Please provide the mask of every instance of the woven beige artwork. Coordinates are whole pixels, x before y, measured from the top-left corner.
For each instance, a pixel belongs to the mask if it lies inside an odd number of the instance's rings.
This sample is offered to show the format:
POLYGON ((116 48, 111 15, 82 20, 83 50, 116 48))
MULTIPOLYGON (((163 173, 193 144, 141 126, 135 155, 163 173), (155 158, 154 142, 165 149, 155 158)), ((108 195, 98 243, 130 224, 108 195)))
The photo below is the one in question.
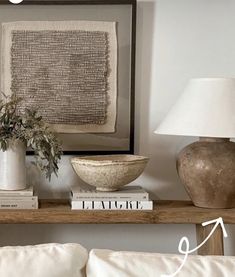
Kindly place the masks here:
POLYGON ((116 84, 117 46, 115 22, 69 21, 56 21, 52 22, 22 22, 4 23, 2 27, 2 72, 1 76, 2 90, 7 94, 17 93, 16 95, 23 98, 22 104, 19 108, 19 112, 24 112, 25 108, 37 108, 45 121, 53 125, 58 132, 71 133, 89 132, 96 133, 115 132, 117 92, 116 84))

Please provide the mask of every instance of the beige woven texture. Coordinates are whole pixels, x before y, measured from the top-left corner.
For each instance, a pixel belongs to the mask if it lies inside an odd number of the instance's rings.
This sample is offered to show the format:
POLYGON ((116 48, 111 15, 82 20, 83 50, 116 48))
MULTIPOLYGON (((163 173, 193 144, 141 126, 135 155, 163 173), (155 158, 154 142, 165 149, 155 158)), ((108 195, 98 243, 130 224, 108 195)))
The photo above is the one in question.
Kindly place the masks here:
POLYGON ((19 112, 24 112, 25 108, 38 108, 40 114, 45 121, 53 125, 56 131, 64 133, 95 132, 115 132, 117 101, 117 45, 115 22, 73 21, 36 21, 26 22, 17 22, 3 23, 2 28, 2 80, 1 89, 7 94, 17 93, 16 95, 23 98, 23 102, 19 108, 19 112))
POLYGON ((48 123, 57 124, 105 124, 108 101, 107 88, 107 77, 109 65, 108 54, 108 42, 107 33, 103 32, 69 31, 14 31, 12 35, 12 46, 11 50, 12 62, 11 66, 12 82, 12 92, 25 99, 19 111, 23 112, 25 108, 37 107, 41 108, 40 113, 48 123))

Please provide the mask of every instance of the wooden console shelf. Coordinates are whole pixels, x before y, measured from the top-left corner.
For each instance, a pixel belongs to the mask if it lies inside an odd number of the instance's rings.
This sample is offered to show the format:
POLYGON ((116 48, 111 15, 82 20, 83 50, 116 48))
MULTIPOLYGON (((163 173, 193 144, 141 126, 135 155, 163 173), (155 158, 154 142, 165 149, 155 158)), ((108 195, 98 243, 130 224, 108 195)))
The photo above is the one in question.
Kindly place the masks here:
POLYGON ((235 224, 235 209, 206 209, 193 206, 190 201, 165 201, 163 200, 155 202, 153 211, 75 211, 77 210, 72 211, 69 204, 69 201, 65 200, 40 200, 39 210, 0 210, 0 223, 3 224, 7 223, 10 224, 76 224, 132 224, 201 224, 202 222, 221 217, 223 218, 224 223, 235 224))
MULTIPOLYGON (((154 204, 154 211, 72 211, 70 208, 69 201, 63 200, 40 200, 40 209, 36 210, 0 210, 0 223, 3 224, 196 224, 197 239, 199 243, 207 237, 214 225, 210 226, 202 227, 201 223, 207 221, 221 217, 223 218, 224 223, 235 224, 235 209, 206 209, 193 206, 191 202, 187 201, 156 201, 154 204)), ((207 244, 200 249, 199 254, 206 254, 223 255, 223 238, 221 228, 218 227, 211 238, 209 239, 207 244)))

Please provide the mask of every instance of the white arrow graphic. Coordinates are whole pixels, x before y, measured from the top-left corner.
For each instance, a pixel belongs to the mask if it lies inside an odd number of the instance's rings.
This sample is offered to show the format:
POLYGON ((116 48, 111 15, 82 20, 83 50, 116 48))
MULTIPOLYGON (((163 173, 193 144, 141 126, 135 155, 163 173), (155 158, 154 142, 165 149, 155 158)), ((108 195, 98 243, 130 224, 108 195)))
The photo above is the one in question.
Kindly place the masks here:
POLYGON ((207 242, 214 232, 219 225, 222 229, 223 235, 225 238, 228 236, 224 225, 223 220, 220 216, 219 218, 202 223, 202 226, 206 226, 215 223, 214 227, 213 228, 205 240, 195 248, 191 250, 189 250, 189 241, 187 237, 183 237, 180 241, 179 243, 178 250, 180 253, 185 255, 181 265, 177 270, 175 273, 168 275, 161 275, 161 277, 173 277, 177 275, 181 270, 186 262, 189 254, 194 252, 200 248, 207 242), (185 244, 185 250, 183 250, 183 244, 185 244))

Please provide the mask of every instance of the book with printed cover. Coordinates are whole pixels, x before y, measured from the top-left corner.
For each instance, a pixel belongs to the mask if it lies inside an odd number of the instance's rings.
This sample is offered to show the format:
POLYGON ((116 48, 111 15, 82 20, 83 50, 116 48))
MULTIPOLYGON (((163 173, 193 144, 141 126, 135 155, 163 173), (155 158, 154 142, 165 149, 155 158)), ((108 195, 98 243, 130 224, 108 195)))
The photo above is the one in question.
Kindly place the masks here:
POLYGON ((138 186, 126 186, 121 189, 117 191, 111 192, 104 192, 98 191, 94 188, 95 189, 83 189, 79 187, 73 187, 71 190, 71 197, 73 201, 77 200, 84 201, 133 201, 148 201, 149 199, 149 194, 142 187, 138 186))
POLYGON ((38 209, 38 196, 34 195, 34 191, 33 186, 31 186, 23 190, 11 191, 4 190, 0 190, 0 209, 38 209))
POLYGON ((26 199, 14 199, 8 198, 10 199, 3 198, 5 199, 0 199, 0 209, 34 209, 38 209, 38 201, 37 197, 32 197, 31 199, 26 197, 26 199))
POLYGON ((71 206, 72 210, 152 210, 153 208, 153 201, 76 201, 72 200, 71 202, 71 206))
POLYGON ((25 189, 23 190, 12 190, 14 191, 6 190, 0 190, 0 198, 3 197, 11 197, 18 196, 16 197, 20 196, 23 197, 27 196, 29 197, 33 196, 34 192, 33 186, 30 186, 25 189))

